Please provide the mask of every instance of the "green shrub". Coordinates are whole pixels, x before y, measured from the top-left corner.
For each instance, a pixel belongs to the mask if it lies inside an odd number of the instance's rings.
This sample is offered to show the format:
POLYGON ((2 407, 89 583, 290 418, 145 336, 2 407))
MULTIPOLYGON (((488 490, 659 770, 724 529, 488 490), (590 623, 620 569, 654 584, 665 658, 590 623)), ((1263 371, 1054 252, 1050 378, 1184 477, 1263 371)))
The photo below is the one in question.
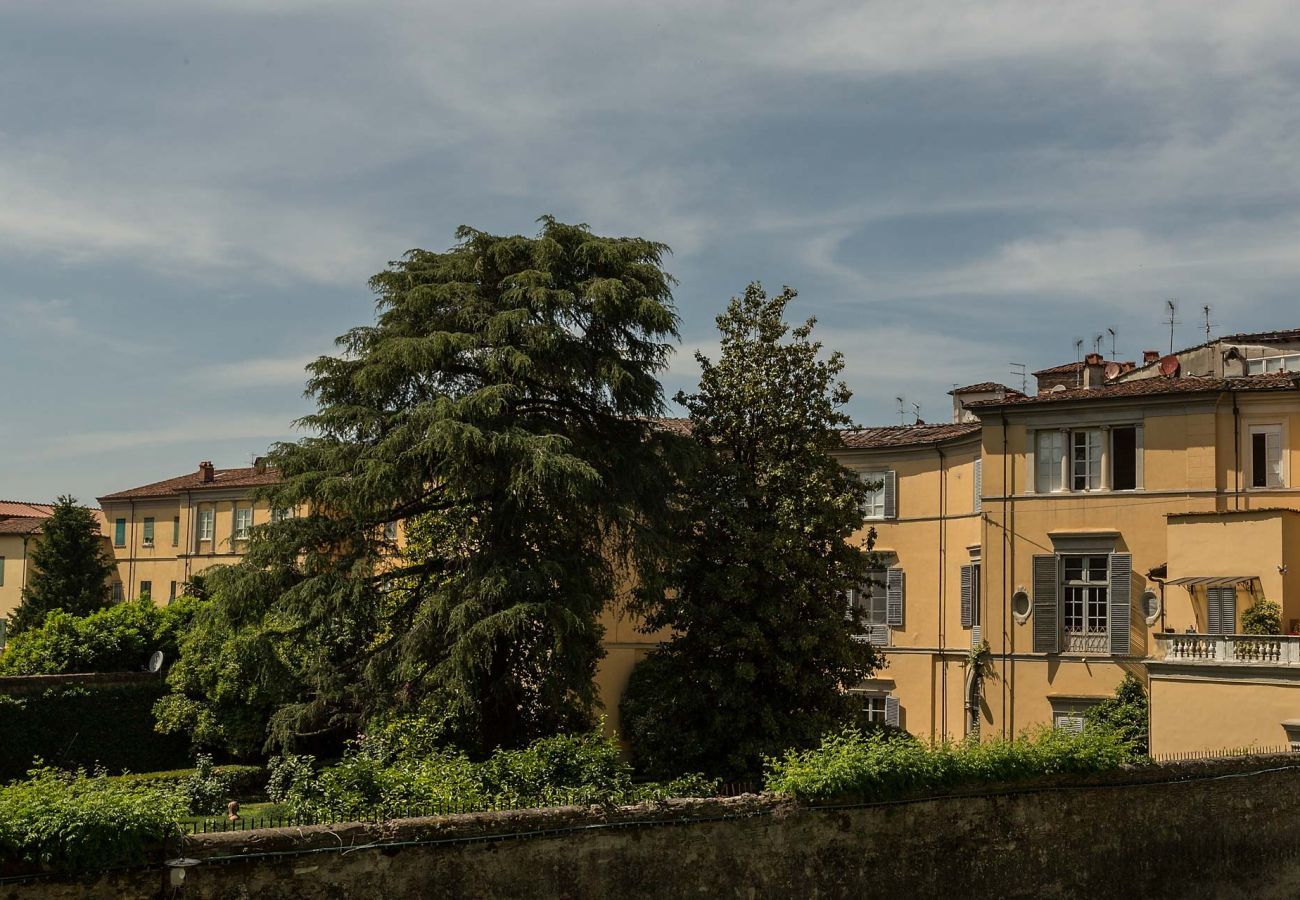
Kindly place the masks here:
POLYGON ((1242 629, 1244 634, 1253 635, 1282 635, 1281 610, 1279 604, 1273 601, 1263 599, 1259 599, 1242 612, 1242 629))
POLYGON ((194 815, 212 815, 224 810, 225 806, 233 798, 231 778, 215 768, 212 756, 207 754, 198 754, 195 769, 183 783, 183 794, 189 812, 194 815))
POLYGON ((48 767, 31 770, 27 779, 0 788, 0 856, 10 869, 16 864, 68 872, 83 872, 105 867, 144 863, 165 838, 177 832, 176 820, 185 813, 183 801, 176 792, 155 786, 129 783, 82 771, 71 773, 48 767))
POLYGON ((166 659, 175 659, 178 635, 191 618, 199 601, 181 597, 166 607, 155 606, 147 597, 137 601, 117 604, 81 617, 57 609, 49 612, 40 626, 12 636, 0 660, 0 674, 15 675, 142 671, 154 650, 162 650, 166 659))
POLYGON ((622 759, 615 741, 596 733, 558 736, 539 740, 520 750, 499 750, 486 760, 476 763, 460 751, 436 744, 441 728, 425 719, 412 717, 375 730, 352 743, 342 762, 317 770, 310 756, 286 756, 271 762, 267 789, 270 800, 286 804, 296 814, 339 819, 400 816, 443 808, 479 809, 539 807, 567 804, 622 804, 678 796, 713 796, 718 784, 695 775, 664 784, 633 784, 631 767, 622 759))
POLYGON ((0 757, 0 781, 22 777, 37 758, 66 769, 102 767, 112 772, 169 770, 190 764, 189 742, 184 736, 157 735, 152 707, 166 686, 158 679, 139 682, 120 684, 62 686, 49 688, 38 694, 19 696, 0 695, 0 734, 4 745, 0 757))
POLYGON ((1038 775, 1086 774, 1114 769, 1132 761, 1131 749, 1121 737, 1101 726, 1076 734, 1046 727, 1016 739, 927 746, 917 741, 884 733, 865 734, 852 728, 825 738, 820 746, 812 750, 787 752, 783 757, 767 759, 766 789, 806 800, 885 800, 916 791, 941 788, 964 783, 1012 781, 1038 775))
POLYGON ((1129 746, 1134 756, 1144 756, 1148 753, 1149 704, 1142 682, 1129 673, 1117 688, 1114 696, 1104 700, 1087 711, 1085 718, 1090 728, 1100 726, 1111 730, 1119 735, 1129 746))

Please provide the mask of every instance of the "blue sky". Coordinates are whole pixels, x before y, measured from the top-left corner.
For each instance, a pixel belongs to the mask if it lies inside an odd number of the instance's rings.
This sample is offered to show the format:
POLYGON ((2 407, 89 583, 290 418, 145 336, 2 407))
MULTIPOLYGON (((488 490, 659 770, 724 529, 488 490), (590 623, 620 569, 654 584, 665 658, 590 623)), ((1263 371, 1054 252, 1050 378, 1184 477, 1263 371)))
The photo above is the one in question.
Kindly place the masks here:
POLYGON ((683 326, 683 349, 666 378, 670 391, 694 383, 693 349, 713 347, 712 318, 750 279, 801 290, 797 315, 817 315, 825 343, 846 353, 855 416, 864 423, 894 422, 900 393, 930 421, 947 418, 952 384, 1006 379, 1013 360, 1035 368, 1074 358, 1073 340, 1115 328, 1122 357, 1169 344, 1162 302, 1176 296, 1182 309, 1179 344, 1197 342, 1200 307, 1208 302, 1221 332, 1299 325, 1300 241, 1300 18, 1284 3, 755 2, 559 0, 490 4, 293 0, 50 2, 7 1, 0 4, 0 377, 5 387, 0 496, 36 500, 71 491, 82 499, 194 469, 201 458, 236 466, 291 432, 288 422, 307 411, 301 367, 374 312, 365 279, 409 247, 446 248, 457 224, 527 234, 539 213, 668 242, 683 326))

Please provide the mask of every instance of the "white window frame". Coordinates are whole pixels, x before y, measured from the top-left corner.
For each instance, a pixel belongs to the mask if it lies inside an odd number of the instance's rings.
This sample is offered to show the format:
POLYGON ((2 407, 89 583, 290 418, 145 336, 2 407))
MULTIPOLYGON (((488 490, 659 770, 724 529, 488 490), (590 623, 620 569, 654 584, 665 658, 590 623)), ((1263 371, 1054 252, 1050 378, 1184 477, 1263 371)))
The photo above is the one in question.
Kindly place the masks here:
POLYGON ((1246 436, 1245 458, 1249 463, 1244 481, 1247 490, 1260 491, 1284 489, 1289 483, 1287 440, 1286 428, 1279 422, 1266 422, 1247 425, 1246 436), (1256 435, 1265 435, 1266 471, 1264 485, 1255 485, 1254 443, 1256 435), (1267 456, 1267 435, 1276 435, 1278 448, 1277 472, 1274 471, 1267 456))
POLYGON ((1061 555, 1060 565, 1061 591, 1060 609, 1063 651, 1067 653, 1082 653, 1088 655, 1109 655, 1109 621, 1110 555, 1105 553, 1070 553, 1061 555), (1080 578, 1071 578, 1068 572, 1074 561, 1080 561, 1080 578), (1104 566, 1100 580, 1090 577, 1099 559, 1104 566), (1077 613, 1071 611, 1074 606, 1078 607, 1077 613))
POLYGON ((1065 453, 1068 432, 1056 428, 1051 429, 1041 429, 1034 432, 1034 483, 1036 492, 1045 494, 1064 492, 1065 486, 1062 480, 1063 471, 1062 458, 1065 453), (1044 449, 1044 439, 1048 439, 1049 446, 1044 449))
POLYGON ((865 470, 860 473, 860 478, 868 488, 863 504, 862 512, 864 521, 882 521, 886 519, 885 488, 885 480, 889 470, 865 470))
POLYGON ((1071 430, 1069 434, 1069 486, 1071 492, 1092 492, 1102 489, 1102 473, 1104 461, 1104 431, 1100 428, 1081 428, 1071 430))
POLYGON ((198 539, 200 543, 210 542, 214 539, 215 527, 215 510, 210 508, 208 509, 200 509, 198 512, 198 539))
POLYGON ((1252 358, 1246 360, 1246 374, 1251 375, 1280 372, 1293 372, 1300 371, 1300 353, 1286 353, 1282 354, 1274 354, 1252 358))
POLYGON ((151 548, 155 545, 156 517, 144 517, 142 523, 142 547, 151 548))
POLYGON ((248 541, 253 525, 253 508, 249 506, 235 506, 232 521, 232 541, 248 541))
POLYGON ((887 583, 888 574, 886 569, 874 569, 867 572, 868 583, 853 591, 853 603, 863 612, 862 621, 869 628, 873 626, 888 626, 887 583), (869 590, 870 596, 864 598, 864 594, 869 590), (879 614, 877 622, 877 610, 879 614))

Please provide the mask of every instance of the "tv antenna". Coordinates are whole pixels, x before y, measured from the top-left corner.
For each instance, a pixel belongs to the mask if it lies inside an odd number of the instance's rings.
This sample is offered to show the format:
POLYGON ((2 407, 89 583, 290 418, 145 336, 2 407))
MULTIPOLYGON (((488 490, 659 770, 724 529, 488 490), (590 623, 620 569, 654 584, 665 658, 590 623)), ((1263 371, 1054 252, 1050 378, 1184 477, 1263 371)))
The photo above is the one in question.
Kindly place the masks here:
POLYGON ((898 395, 896 399, 898 406, 898 411, 900 418, 900 425, 906 425, 906 406, 904 397, 898 395))
POLYGON ((1171 298, 1166 301, 1168 319, 1166 323, 1169 327, 1170 331, 1170 353, 1174 353, 1174 346, 1175 326, 1182 323, 1176 318, 1177 312, 1177 301, 1171 298))
POLYGON ((1207 341, 1211 340, 1211 333, 1213 326, 1211 322, 1211 306, 1207 304, 1203 308, 1205 333, 1207 341))
POLYGON ((915 417, 915 424, 923 424, 920 413, 921 408, 919 403, 911 403, 913 408, 915 417))
POLYGON ((1027 377, 1026 364, 1021 362, 1011 362, 1009 364, 1013 377, 1019 377, 1022 385, 1021 394, 1027 394, 1027 377))
MULTIPOLYGON (((1082 363, 1083 351, 1084 340, 1081 338, 1076 338, 1074 342, 1076 351, 1076 361, 1082 363)), ((1081 386, 1082 368, 1080 365, 1076 370, 1076 386, 1081 386)))
POLYGON ((1094 353, 1101 354, 1101 345, 1104 338, 1103 334, 1099 333, 1094 336, 1093 340, 1094 348, 1094 353))
POLYGON ((1112 350, 1111 356, 1112 360, 1118 360, 1116 348, 1116 340, 1117 334, 1114 328, 1108 328, 1107 331, 1110 335, 1112 350))

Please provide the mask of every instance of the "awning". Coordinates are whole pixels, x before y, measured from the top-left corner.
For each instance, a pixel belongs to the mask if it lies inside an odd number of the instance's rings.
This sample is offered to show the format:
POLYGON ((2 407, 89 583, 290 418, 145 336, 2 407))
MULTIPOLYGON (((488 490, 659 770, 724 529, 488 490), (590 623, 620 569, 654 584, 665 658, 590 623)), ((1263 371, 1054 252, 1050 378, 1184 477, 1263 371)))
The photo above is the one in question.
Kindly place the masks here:
POLYGON ((1257 580, 1258 576, 1203 576, 1199 577, 1185 577, 1169 580, 1166 584, 1183 586, 1188 588, 1199 587, 1221 587, 1234 586, 1252 582, 1257 580))

